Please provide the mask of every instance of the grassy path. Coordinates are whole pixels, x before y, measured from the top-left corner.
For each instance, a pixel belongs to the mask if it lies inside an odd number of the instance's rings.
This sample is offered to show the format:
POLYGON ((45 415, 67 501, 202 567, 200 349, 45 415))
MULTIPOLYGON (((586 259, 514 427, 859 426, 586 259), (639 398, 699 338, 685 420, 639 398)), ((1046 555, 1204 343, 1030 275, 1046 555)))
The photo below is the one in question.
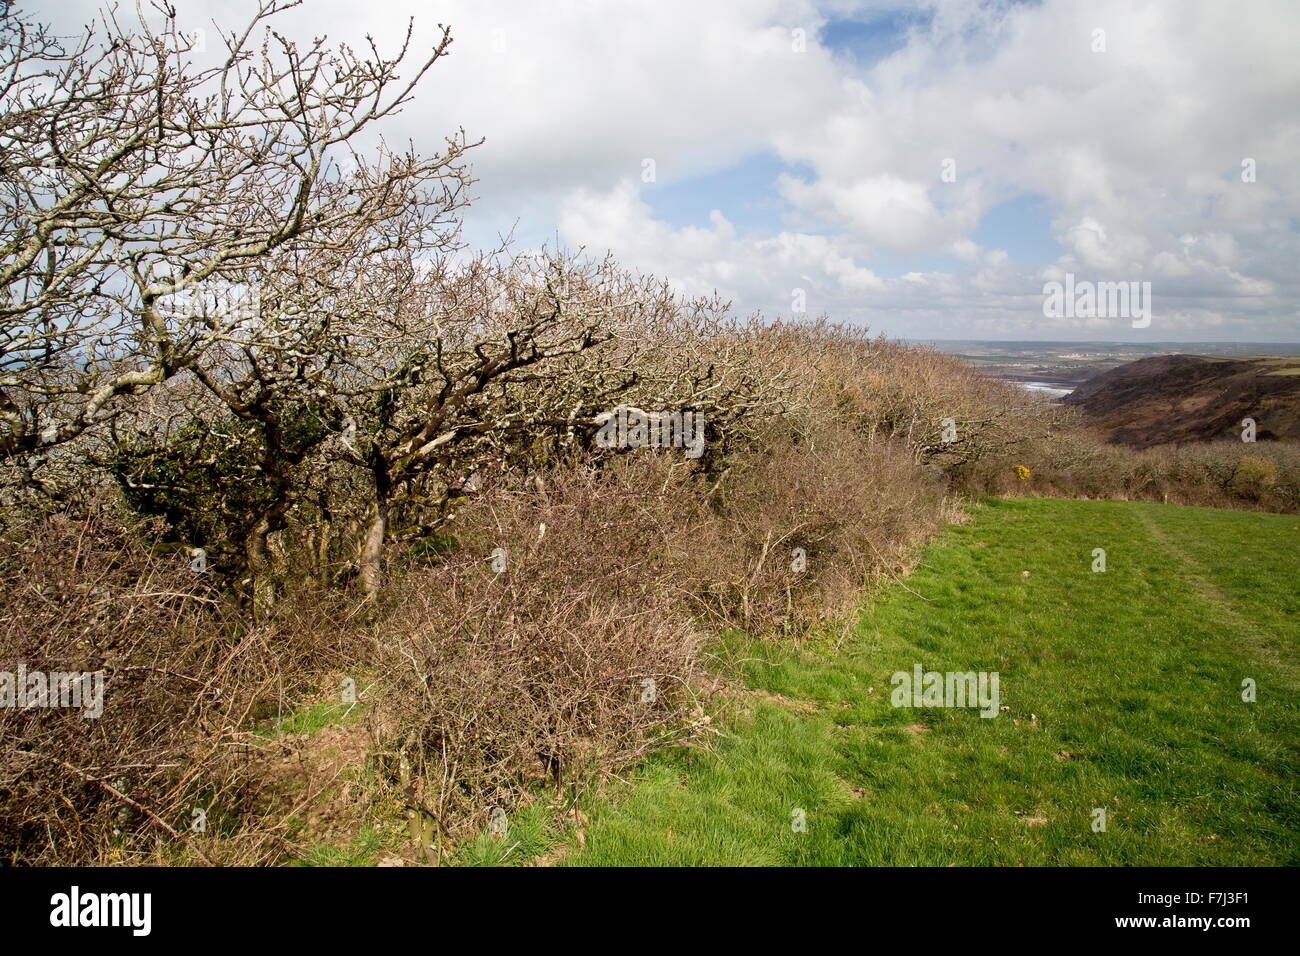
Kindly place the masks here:
POLYGON ((855 637, 839 648, 788 649, 738 642, 725 650, 742 664, 747 688, 714 747, 663 753, 638 770, 634 784, 615 801, 590 808, 583 846, 572 845, 560 860, 565 865, 1054 865, 1300 864, 1300 518, 1134 503, 1021 499, 990 502, 931 548, 905 587, 892 587, 864 612, 855 637), (998 672, 1003 711, 990 720, 969 709, 891 707, 890 675, 917 665, 927 670, 998 672), (1258 701, 1242 702, 1242 679, 1256 680, 1258 701), (1108 811, 1105 832, 1092 830, 1094 807, 1108 811), (1094 548, 1106 549, 1106 572, 1092 571, 1094 548), (792 827, 796 809, 807 817, 804 833, 792 827))

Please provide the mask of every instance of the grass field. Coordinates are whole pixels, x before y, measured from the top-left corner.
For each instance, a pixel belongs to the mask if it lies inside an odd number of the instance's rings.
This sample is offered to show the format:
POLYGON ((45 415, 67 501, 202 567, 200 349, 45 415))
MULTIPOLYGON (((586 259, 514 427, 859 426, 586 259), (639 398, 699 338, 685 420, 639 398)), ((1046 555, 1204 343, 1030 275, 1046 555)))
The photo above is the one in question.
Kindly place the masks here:
MULTIPOLYGON (((572 836, 546 856, 561 865, 1257 865, 1300 864, 1300 518, 1141 503, 1019 499, 990 502, 973 510, 971 523, 947 531, 903 584, 890 587, 864 611, 855 634, 839 646, 805 645, 801 650, 734 639, 723 651, 737 661, 744 680, 713 744, 660 753, 588 811, 581 844, 572 836), (928 671, 998 672, 1001 710, 989 720, 972 709, 891 707, 890 675, 918 664, 928 671), (1245 678, 1256 681, 1256 702, 1242 701, 1245 678), (1106 571, 1093 571, 1095 548, 1105 549, 1106 571), (1106 809, 1105 831, 1094 831, 1095 809, 1106 809), (803 811, 806 829, 795 831, 796 811, 803 811)), ((487 836, 467 849, 467 863, 521 858, 547 848, 538 813, 511 820, 512 854, 487 836)))

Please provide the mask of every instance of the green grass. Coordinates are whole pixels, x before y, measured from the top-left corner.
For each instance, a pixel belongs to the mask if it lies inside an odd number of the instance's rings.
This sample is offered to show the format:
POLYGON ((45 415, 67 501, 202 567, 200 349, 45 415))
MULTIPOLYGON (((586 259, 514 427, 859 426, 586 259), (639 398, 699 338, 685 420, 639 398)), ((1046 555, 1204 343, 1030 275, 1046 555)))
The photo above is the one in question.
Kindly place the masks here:
POLYGON ((384 832, 380 827, 366 826, 350 844, 342 846, 332 845, 320 845, 309 850, 304 859, 295 861, 288 865, 304 867, 373 867, 383 851, 402 847, 400 828, 394 832, 384 832))
MULTIPOLYGON (((990 502, 975 509, 972 522, 946 532, 903 585, 891 586, 864 611, 855 636, 840 646, 788 647, 733 638, 724 650, 739 662, 748 688, 713 746, 665 751, 639 768, 617 797, 589 807, 585 846, 571 845, 560 862, 567 865, 1254 865, 1300 863, 1300 657, 1298 651, 1300 518, 1139 503, 1016 499, 990 502), (892 707, 890 675, 918 663, 926 670, 999 672, 1002 712, 990 720, 969 709, 892 707), (1242 702, 1242 680, 1256 680, 1258 701, 1242 702), (1106 572, 1092 572, 1094 547, 1106 549, 1106 572), (1106 832, 1092 830, 1092 811, 1105 807, 1106 832), (791 827, 796 808, 806 813, 806 832, 791 827)), ((467 854, 488 863, 490 845, 467 854)))
POLYGON ((556 841, 556 827, 552 809, 542 802, 528 804, 510 816, 504 834, 498 835, 485 831, 459 849, 454 860, 457 866, 492 866, 534 858, 552 848, 556 841))
POLYGON ((279 718, 268 720, 259 732, 262 736, 271 737, 282 735, 313 735, 325 727, 334 724, 348 723, 359 718, 363 711, 360 703, 349 704, 330 700, 325 700, 298 707, 289 711, 279 718))

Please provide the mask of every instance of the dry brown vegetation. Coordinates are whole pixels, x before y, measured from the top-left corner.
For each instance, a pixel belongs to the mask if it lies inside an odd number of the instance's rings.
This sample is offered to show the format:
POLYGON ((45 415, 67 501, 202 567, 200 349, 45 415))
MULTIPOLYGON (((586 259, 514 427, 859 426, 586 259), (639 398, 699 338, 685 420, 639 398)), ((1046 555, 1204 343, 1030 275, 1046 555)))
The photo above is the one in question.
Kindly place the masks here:
POLYGON ((1030 440, 1013 453, 992 455, 955 476, 955 488, 968 494, 1020 495, 1154 501, 1190 505, 1288 513, 1300 513, 1300 443, 1292 441, 1243 442, 1230 440, 1159 446, 1138 450, 1109 443, 1104 436, 1078 423, 1067 414, 1049 438, 1030 440), (1013 469, 1021 463, 1032 472, 1029 480, 1018 480, 1013 469))
MULTIPOLYGON (((80 466, 88 494, 45 505, 11 487, 6 546, 4 660, 106 672, 105 718, 96 721, 58 710, 0 710, 0 816, 14 863, 176 859, 230 863, 289 860, 307 850, 288 823, 295 807, 264 774, 268 756, 307 742, 267 739, 275 716, 337 691, 338 674, 356 675, 366 716, 368 755, 359 767, 370 790, 360 812, 406 812, 416 846, 448 850, 483 827, 492 808, 512 809, 542 786, 576 787, 655 747, 697 734, 710 703, 701 697, 710 636, 729 626, 784 637, 839 623, 873 581, 901 571, 913 549, 941 524, 949 500, 921 440, 909 446, 904 435, 928 435, 926 381, 949 383, 964 373, 951 359, 907 352, 844 329, 813 325, 727 330, 731 355, 795 354, 809 363, 803 377, 776 361, 747 388, 783 397, 754 415, 723 418, 727 447, 691 460, 678 448, 594 449, 582 441, 540 443, 540 454, 513 449, 443 501, 430 524, 390 536, 380 590, 368 597, 359 580, 318 573, 301 549, 315 512, 291 513, 285 532, 269 535, 268 550, 284 576, 268 606, 250 607, 236 581, 190 570, 190 549, 167 544, 175 530, 162 514, 144 518, 92 459, 80 466), (848 383, 902 358, 925 367, 885 424, 861 392, 830 385, 822 372, 833 364, 848 383), (196 806, 209 814, 206 833, 188 830, 196 806)), ((346 508, 353 484, 329 484, 333 510, 346 508)), ((993 393, 1014 406, 1015 394, 999 386, 993 393)))
POLYGON ((1262 508, 1295 503, 1295 462, 1272 447, 1221 455, 1217 448, 1124 459, 1071 431, 1058 410, 940 354, 873 339, 861 328, 736 318, 719 298, 685 298, 610 261, 546 250, 465 254, 455 244, 456 215, 469 182, 459 135, 433 160, 385 155, 345 176, 325 162, 326 150, 404 101, 393 59, 257 46, 239 35, 224 73, 188 73, 179 37, 136 36, 110 24, 109 40, 68 48, 31 25, 7 50, 19 65, 1 89, 8 203, 0 272, 8 297, 0 321, 0 671, 104 672, 103 716, 62 708, 0 706, 0 862, 21 864, 141 862, 272 863, 303 858, 319 835, 309 822, 335 785, 349 793, 342 833, 390 816, 409 827, 411 856, 440 860, 491 820, 548 788, 569 792, 668 742, 698 736, 708 724, 708 648, 725 628, 785 640, 838 630, 868 586, 897 573, 955 507, 953 490, 1005 492, 1013 462, 1030 465, 1036 492, 1100 494, 1121 484, 1150 496, 1194 485, 1262 508), (597 440, 605 416, 619 407, 704 417, 700 455, 681 447, 609 447, 597 440), (33 133, 53 115, 90 110, 114 149, 92 153, 77 125, 53 146, 33 133), (316 112, 292 103, 279 151, 257 152, 234 129, 280 129, 278 90, 315 88, 316 112), (339 761, 325 760, 307 716, 319 706, 362 720, 335 734, 339 761), (196 94, 224 80, 245 85, 249 114, 233 118, 196 94), (256 290, 256 309, 201 294, 211 281, 256 290), (149 182, 210 204, 199 229, 190 206, 159 202, 149 182), (106 222, 100 200, 127 181, 123 222, 106 222), (197 164, 185 144, 200 134, 213 142, 197 164), (186 309, 165 309, 168 294, 196 292, 186 309))

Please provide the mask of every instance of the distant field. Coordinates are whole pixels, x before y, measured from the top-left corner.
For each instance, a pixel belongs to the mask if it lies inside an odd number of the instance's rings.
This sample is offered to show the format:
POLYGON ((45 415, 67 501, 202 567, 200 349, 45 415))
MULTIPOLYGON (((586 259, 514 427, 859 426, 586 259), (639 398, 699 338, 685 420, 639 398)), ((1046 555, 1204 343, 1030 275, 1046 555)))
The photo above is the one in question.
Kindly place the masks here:
POLYGON ((959 356, 989 375, 1011 381, 1037 380, 1069 387, 1129 362, 1154 356, 1179 354, 1194 355, 1212 361, 1233 361, 1256 360, 1297 368, 1296 372, 1287 371, 1275 374, 1300 374, 1300 345, 1288 343, 1122 343, 937 341, 924 343, 940 351, 959 356))
POLYGON ((1187 353, 1193 357, 1208 361, 1222 362, 1231 361, 1250 361, 1265 365, 1272 365, 1282 367, 1288 367, 1300 365, 1300 355, 1234 355, 1230 356, 1216 355, 1209 355, 1197 353, 1187 353))
POLYGON ((845 644, 792 650, 736 640, 725 652, 740 663, 745 685, 711 746, 662 753, 635 772, 633 786, 590 808, 580 844, 571 832, 554 847, 537 812, 512 820, 512 853, 491 836, 468 848, 468 862, 516 860, 544 851, 547 861, 573 865, 743 864, 764 865, 1255 865, 1300 863, 1300 565, 1300 518, 1139 503, 1023 499, 991 502, 976 509, 973 522, 946 532, 913 574, 878 598, 845 644), (890 675, 919 663, 928 671, 998 671, 1003 712, 988 720, 969 709, 891 707, 890 675), (1257 702, 1242 702, 1244 678, 1257 682, 1257 702), (1092 571, 1094 548, 1106 549, 1106 572, 1092 571), (1094 808, 1107 810, 1106 832, 1093 832, 1094 808), (806 816, 806 832, 791 827, 798 809, 806 816))

